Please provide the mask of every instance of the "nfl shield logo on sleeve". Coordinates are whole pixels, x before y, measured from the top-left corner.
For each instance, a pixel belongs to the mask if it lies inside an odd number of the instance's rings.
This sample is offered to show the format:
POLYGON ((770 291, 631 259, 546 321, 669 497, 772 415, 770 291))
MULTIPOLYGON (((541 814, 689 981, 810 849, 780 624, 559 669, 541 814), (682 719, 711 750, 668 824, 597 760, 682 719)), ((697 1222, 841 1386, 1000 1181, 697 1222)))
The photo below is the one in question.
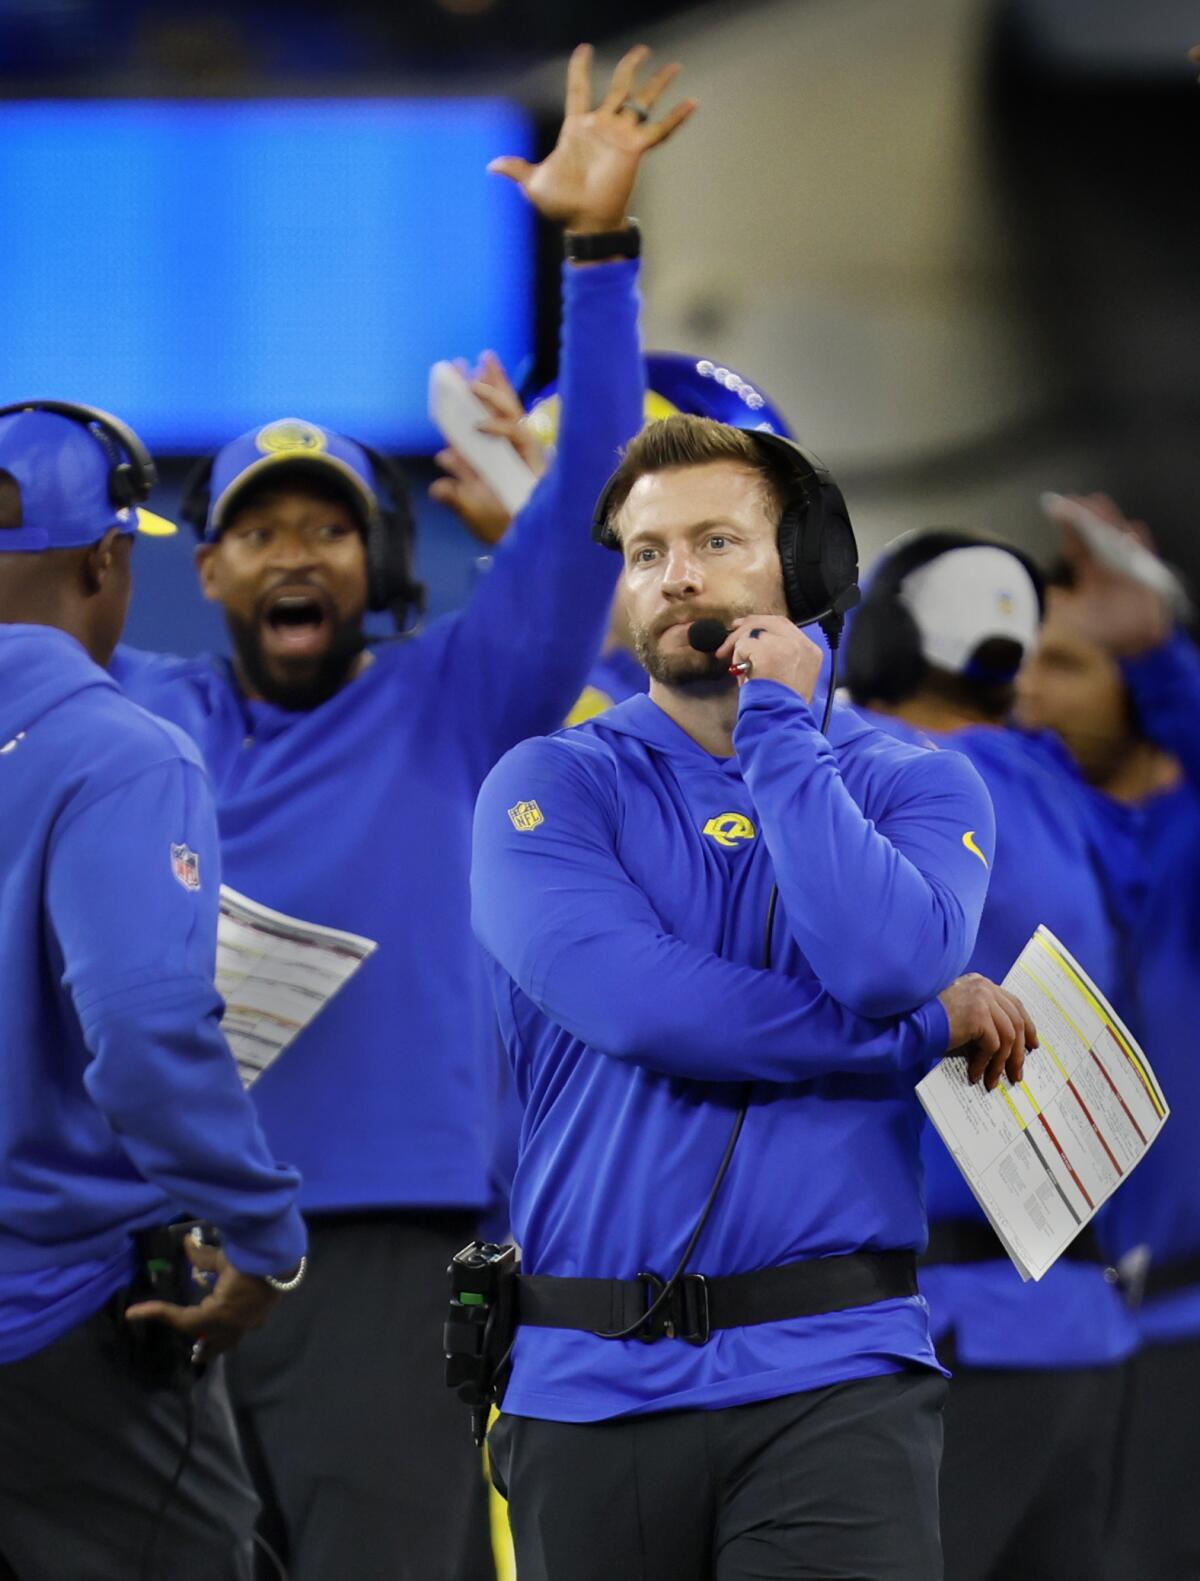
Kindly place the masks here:
POLYGON ((544 816, 536 800, 523 800, 508 809, 508 816, 514 827, 521 832, 531 832, 545 821, 544 816))
POLYGON ((170 849, 173 875, 183 887, 190 891, 198 891, 201 885, 198 854, 186 845, 172 843, 170 849))

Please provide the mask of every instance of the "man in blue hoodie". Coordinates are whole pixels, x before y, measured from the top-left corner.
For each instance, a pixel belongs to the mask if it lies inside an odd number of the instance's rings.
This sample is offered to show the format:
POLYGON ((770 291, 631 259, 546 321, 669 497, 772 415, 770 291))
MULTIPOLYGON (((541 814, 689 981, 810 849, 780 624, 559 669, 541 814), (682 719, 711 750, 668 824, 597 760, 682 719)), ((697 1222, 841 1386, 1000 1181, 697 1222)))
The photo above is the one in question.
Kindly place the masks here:
POLYGON ((790 622, 799 616, 782 570, 816 505, 788 463, 756 434, 676 415, 637 436, 606 493, 605 527, 623 551, 625 602, 651 689, 586 723, 516 748, 489 775, 476 808, 472 920, 491 957, 502 1028, 524 1109, 512 1215, 523 1257, 511 1378, 491 1441, 493 1464, 507 1491, 521 1581, 589 1581, 644 1574, 662 1581, 841 1575, 923 1581, 940 1573, 936 1488, 943 1386, 915 1282, 914 1255, 924 1238, 914 1084, 939 1054, 971 1043, 972 1076, 1015 1076, 1033 1032, 1019 1003, 979 977, 952 983, 972 949, 994 844, 990 803, 967 762, 901 745, 840 711, 826 740, 810 707, 824 652, 790 622), (733 628, 714 656, 692 649, 688 629, 699 618, 733 628))
POLYGON ((220 860, 214 811, 199 757, 188 738, 127 700, 105 670, 127 614, 133 536, 154 471, 134 435, 82 408, 0 412, 0 951, 5 963, 4 1103, 0 1106, 0 1574, 38 1581, 74 1576, 125 1581, 149 1566, 180 1581, 250 1581, 256 1502, 240 1456, 220 1365, 190 1389, 151 1388, 148 1319, 166 1319, 181 1332, 178 1371, 221 1353, 262 1320, 300 1271, 306 1243, 295 1172, 273 1162, 221 1031, 214 972, 220 860), (138 1232, 193 1214, 219 1227, 224 1249, 192 1254, 217 1283, 198 1306, 127 1305, 138 1268, 138 1232))
MULTIPOLYGON (((947 1581, 1002 1581, 1104 1573, 1109 1497, 1115 1474, 1126 1361, 1137 1345, 1136 1329, 1093 1233, 1084 1233, 1042 1281, 1023 1283, 936 1132, 927 1125, 922 1142, 930 1236, 920 1275, 941 1359, 954 1370, 945 1417, 945 1445, 941 1477, 943 1541, 947 1581), (1004 1498, 980 1502, 974 1495, 981 1459, 999 1450, 1007 1467, 1004 1498)), ((1002 979, 1040 922, 1051 928, 1109 997, 1120 1000, 1119 941, 1093 850, 1078 778, 1062 753, 1006 727, 1018 673, 1037 642, 1043 597, 1040 573, 1024 554, 1007 544, 962 532, 935 530, 906 534, 877 561, 848 636, 846 676, 850 694, 872 722, 908 742, 965 756, 988 786, 996 816, 996 855, 970 967, 989 977, 1002 979)))
POLYGON ((278 1324, 241 1352, 230 1380, 247 1448, 293 1581, 437 1581, 462 1574, 456 1550, 488 1530, 480 1463, 437 1371, 447 1261, 472 1233, 488 1200, 500 1077, 495 1026, 483 963, 470 931, 468 878, 472 806, 480 783, 500 754, 528 735, 557 726, 578 694, 601 640, 614 580, 608 557, 588 540, 591 506, 623 443, 639 426, 642 397, 636 282, 638 239, 627 208, 641 159, 691 113, 686 101, 656 120, 654 106, 678 69, 669 65, 636 86, 647 51, 626 54, 594 109, 587 47, 571 57, 561 138, 545 162, 497 161, 545 216, 567 229, 563 337, 564 424, 559 454, 463 610, 410 637, 367 648, 361 631, 364 606, 390 560, 392 588, 404 589, 403 540, 382 519, 377 469, 359 445, 306 422, 271 423, 227 445, 215 458, 199 556, 203 591, 224 608, 236 651, 233 664, 119 652, 114 672, 132 695, 194 736, 216 788, 224 867, 231 885, 270 907, 378 940, 376 955, 253 1090, 267 1138, 303 1170, 302 1200, 314 1243, 313 1274, 278 1324))
POLYGON ((1106 1245, 1120 1261, 1134 1298, 1141 1347, 1133 1362, 1123 1413, 1117 1511, 1108 1540, 1113 1581, 1136 1575, 1174 1581, 1200 1573, 1200 1510, 1194 1495, 1194 1460, 1200 1396, 1200 1073, 1195 1056, 1195 993, 1200 961, 1200 654, 1154 589, 1100 560, 1071 529, 1073 512, 1088 510, 1128 533, 1135 529, 1109 500, 1095 498, 1059 501, 1054 513, 1067 531, 1064 574, 1050 592, 1047 618, 1036 654, 1018 680, 1018 716, 1027 727, 1056 730, 1095 795, 1096 852, 1108 885, 1110 911, 1122 922, 1125 1013, 1161 1078, 1171 1106, 1171 1120, 1108 1209, 1102 1230, 1106 1245))

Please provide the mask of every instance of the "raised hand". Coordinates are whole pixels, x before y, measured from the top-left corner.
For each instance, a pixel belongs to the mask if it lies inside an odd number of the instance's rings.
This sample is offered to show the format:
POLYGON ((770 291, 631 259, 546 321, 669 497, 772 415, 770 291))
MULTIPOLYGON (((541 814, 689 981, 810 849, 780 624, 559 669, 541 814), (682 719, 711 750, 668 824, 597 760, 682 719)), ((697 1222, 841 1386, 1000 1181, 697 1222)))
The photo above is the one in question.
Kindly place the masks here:
POLYGON ((1069 617, 1083 636, 1117 658, 1135 656, 1157 647, 1170 633, 1174 618, 1171 603, 1163 590, 1170 585, 1165 568, 1154 557, 1150 530, 1144 522, 1127 518, 1116 503, 1102 492, 1084 496, 1045 495, 1043 505, 1048 517, 1060 528, 1062 553, 1073 575, 1069 617), (1090 541, 1086 530, 1090 518, 1109 529, 1118 553, 1100 554, 1090 541))
POLYGON ((681 68, 677 63, 663 66, 639 87, 636 79, 650 52, 647 46, 636 46, 622 58, 600 103, 593 109, 591 77, 592 47, 584 43, 575 49, 568 64, 564 119, 555 148, 546 159, 536 165, 514 155, 493 160, 487 168, 516 182, 544 217, 578 233, 597 233, 620 229, 628 218, 628 206, 643 154, 667 139, 695 111, 695 100, 682 100, 657 121, 649 113, 681 68))
MULTIPOLYGON (((475 538, 489 547, 501 541, 511 522, 511 515, 497 493, 456 448, 446 447, 434 457, 447 475, 434 481, 429 490, 430 497, 454 510, 475 538)), ((549 466, 546 450, 526 425, 523 406, 499 359, 490 351, 484 353, 478 368, 470 376, 471 388, 492 415, 478 424, 479 430, 507 440, 539 478, 549 466)))
POLYGON ((545 448, 525 422, 526 413, 519 397, 498 357, 492 351, 485 351, 473 376, 471 387, 493 414, 490 419, 479 424, 480 431, 507 439, 536 476, 541 477, 550 463, 545 448))

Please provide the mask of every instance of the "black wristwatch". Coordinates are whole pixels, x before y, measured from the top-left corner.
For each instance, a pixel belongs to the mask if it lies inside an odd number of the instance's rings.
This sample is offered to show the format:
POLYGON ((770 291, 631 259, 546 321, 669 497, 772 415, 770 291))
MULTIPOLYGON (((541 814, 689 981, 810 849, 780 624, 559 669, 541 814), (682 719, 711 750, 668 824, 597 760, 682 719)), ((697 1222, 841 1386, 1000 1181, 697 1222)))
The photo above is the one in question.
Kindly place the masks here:
POLYGON ((636 220, 631 217, 622 229, 600 233, 575 233, 568 231, 564 233, 564 256, 568 261, 581 262, 603 261, 616 258, 635 259, 641 254, 641 234, 636 220))

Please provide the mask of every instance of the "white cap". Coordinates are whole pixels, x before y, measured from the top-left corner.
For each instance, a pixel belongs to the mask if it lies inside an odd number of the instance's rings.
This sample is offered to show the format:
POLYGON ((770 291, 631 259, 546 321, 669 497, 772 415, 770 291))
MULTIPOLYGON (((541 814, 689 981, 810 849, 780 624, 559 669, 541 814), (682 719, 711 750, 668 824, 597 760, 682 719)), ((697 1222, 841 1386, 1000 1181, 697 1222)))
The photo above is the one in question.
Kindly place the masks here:
POLYGON ((1003 638, 1017 643, 1026 657, 1036 640, 1040 617, 1037 589, 1029 572, 1015 554, 997 546, 981 545, 950 549, 905 576, 899 590, 899 600, 911 614, 919 630, 922 654, 931 665, 956 673, 966 672, 973 654, 987 641, 1003 638))

